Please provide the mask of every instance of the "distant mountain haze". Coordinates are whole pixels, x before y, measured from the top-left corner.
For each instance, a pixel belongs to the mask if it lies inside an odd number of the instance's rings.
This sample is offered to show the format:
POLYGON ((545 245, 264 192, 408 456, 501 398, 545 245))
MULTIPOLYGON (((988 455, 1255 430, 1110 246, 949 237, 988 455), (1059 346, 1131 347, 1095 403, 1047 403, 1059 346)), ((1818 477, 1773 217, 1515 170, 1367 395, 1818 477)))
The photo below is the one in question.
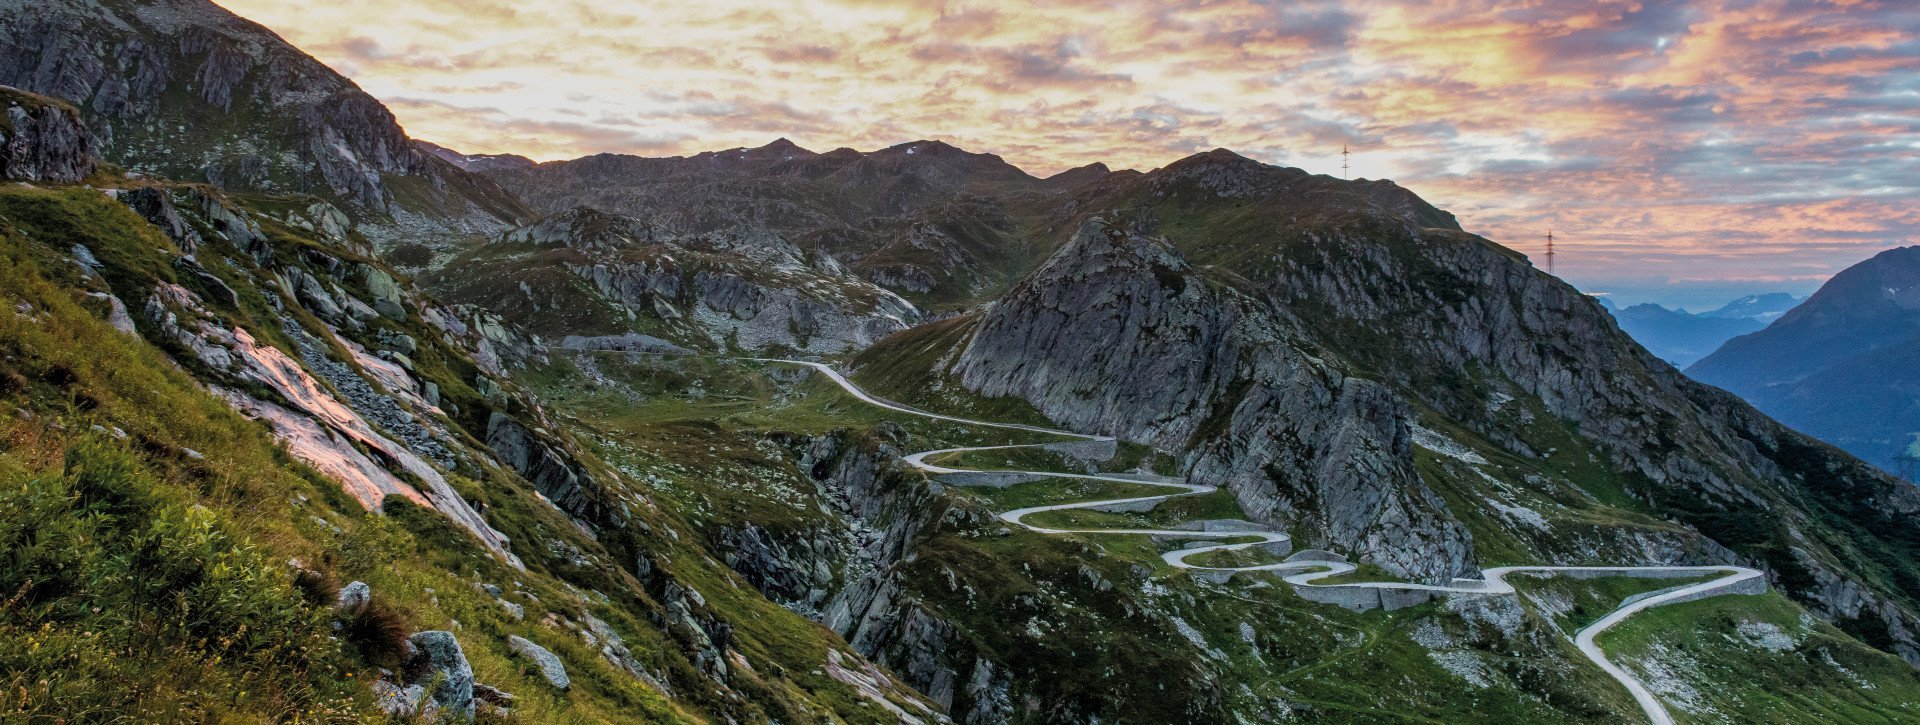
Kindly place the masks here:
POLYGON ((1920 428, 1920 246, 1890 249, 1841 272, 1808 299, 1763 330, 1733 339, 1686 370, 1690 376, 1739 394, 1784 423, 1842 447, 1871 462, 1887 467, 1891 455, 1907 448, 1920 428))
POLYGON ((1652 353, 1678 367, 1684 367, 1708 355, 1729 339, 1760 330, 1770 321, 1798 302, 1798 298, 1782 292, 1763 295, 1748 295, 1709 312, 1696 314, 1651 303, 1642 303, 1621 308, 1600 297, 1602 305, 1612 313, 1621 328, 1652 353))
POLYGON ((1782 292, 1774 292, 1757 295, 1749 295, 1735 300, 1717 309, 1698 314, 1703 317, 1726 318, 1744 318, 1761 320, 1771 322, 1801 303, 1805 298, 1782 292))

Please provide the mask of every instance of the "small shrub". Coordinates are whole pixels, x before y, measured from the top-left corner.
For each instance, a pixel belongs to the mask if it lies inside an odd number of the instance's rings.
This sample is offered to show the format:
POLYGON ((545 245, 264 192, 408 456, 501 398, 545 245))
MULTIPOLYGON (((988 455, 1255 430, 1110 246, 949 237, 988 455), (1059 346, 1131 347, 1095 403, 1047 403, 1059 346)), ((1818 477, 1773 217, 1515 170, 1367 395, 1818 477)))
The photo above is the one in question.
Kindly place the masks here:
POLYGON ((325 606, 333 604, 338 597, 339 584, 327 573, 311 569, 299 568, 294 572, 293 583, 307 603, 317 606, 325 606))
POLYGON ((391 669, 399 667, 405 661, 411 629, 404 612, 376 593, 364 607, 344 620, 341 634, 342 638, 355 647, 363 659, 370 664, 391 669))

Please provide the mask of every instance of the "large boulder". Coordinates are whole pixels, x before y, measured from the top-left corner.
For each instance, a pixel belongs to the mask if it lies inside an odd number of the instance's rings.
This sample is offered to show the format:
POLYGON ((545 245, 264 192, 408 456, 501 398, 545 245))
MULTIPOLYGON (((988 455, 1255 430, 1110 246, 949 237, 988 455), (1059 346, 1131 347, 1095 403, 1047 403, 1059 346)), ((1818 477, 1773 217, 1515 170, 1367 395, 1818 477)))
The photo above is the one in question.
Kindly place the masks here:
POLYGON ((157 186, 120 190, 116 195, 118 199, 167 234, 185 255, 195 255, 202 240, 197 232, 183 219, 166 190, 157 186))
POLYGON ((475 713, 474 692, 474 672, 455 636, 451 632, 435 630, 416 633, 409 640, 416 651, 408 664, 409 682, 430 688, 432 706, 446 716, 459 721, 470 720, 475 713))
POLYGON ((513 653, 532 662, 539 670, 542 677, 548 681, 555 688, 563 690, 570 688, 570 679, 560 658, 541 646, 525 638, 515 635, 508 638, 510 649, 513 653))
POLYGON ((372 306, 383 316, 396 321, 404 321, 407 316, 405 301, 400 287, 395 279, 385 271, 373 266, 364 264, 359 267, 359 278, 372 301, 372 306))

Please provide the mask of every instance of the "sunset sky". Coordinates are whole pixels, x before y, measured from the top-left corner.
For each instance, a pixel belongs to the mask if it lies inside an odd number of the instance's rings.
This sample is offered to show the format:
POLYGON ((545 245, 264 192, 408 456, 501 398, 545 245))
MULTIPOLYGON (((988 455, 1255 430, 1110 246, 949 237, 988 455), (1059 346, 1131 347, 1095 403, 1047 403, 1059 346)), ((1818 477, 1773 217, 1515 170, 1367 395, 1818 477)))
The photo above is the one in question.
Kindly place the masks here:
POLYGON ((413 135, 467 152, 511 152, 549 161, 607 151, 666 156, 766 143, 782 135, 810 149, 874 149, 924 137, 996 154, 1039 176, 1094 161, 1147 170, 1201 150, 1225 146, 1255 159, 1338 175, 1342 143, 1352 146, 1353 176, 1393 179, 1459 215, 1465 227, 1537 258, 1549 224, 1562 244, 1559 273, 1588 291, 1699 308, 1757 290, 1809 291, 1828 275, 1883 249, 1920 240, 1920 2, 1733 0, 1661 3, 1574 0, 1391 2, 892 2, 885 0, 507 2, 503 0, 225 0, 226 7, 270 27, 383 99, 413 135))

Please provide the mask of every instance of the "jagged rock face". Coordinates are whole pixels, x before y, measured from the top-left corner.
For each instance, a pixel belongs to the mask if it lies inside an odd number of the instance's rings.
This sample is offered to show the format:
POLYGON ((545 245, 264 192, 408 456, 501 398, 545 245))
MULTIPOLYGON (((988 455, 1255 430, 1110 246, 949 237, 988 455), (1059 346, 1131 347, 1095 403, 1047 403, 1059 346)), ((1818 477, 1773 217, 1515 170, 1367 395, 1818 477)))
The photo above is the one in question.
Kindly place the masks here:
POLYGON ((602 501, 606 495, 590 473, 581 469, 561 450, 539 439, 525 426, 500 412, 493 412, 487 425, 487 444, 503 462, 533 484, 537 490, 557 507, 582 521, 599 524, 608 523, 602 501))
POLYGON ((0 147, 0 178, 19 181, 39 181, 65 183, 79 182, 94 170, 98 145, 76 109, 52 99, 0 86, 0 147))
POLYGON ((317 62, 282 43, 268 31, 205 2, 174 0, 124 10, 85 0, 25 4, 0 17, 9 41, 0 46, 0 78, 11 84, 75 101, 110 122, 112 157, 131 161, 129 168, 177 178, 205 178, 236 188, 272 188, 286 185, 294 162, 306 166, 341 194, 384 210, 390 196, 379 175, 416 172, 421 164, 390 114, 378 103, 317 62), (268 139, 268 127, 244 128, 253 138, 194 139, 152 122, 169 112, 162 99, 175 90, 190 92, 195 101, 225 114, 259 112, 295 123, 299 140, 268 139), (244 152, 243 148, 293 150, 298 160, 244 152))
POLYGON ((494 185, 413 147, 386 107, 331 70, 259 26, 203 0, 167 0, 130 6, 91 0, 52 0, 0 5, 0 82, 70 101, 93 121, 106 157, 139 174, 206 181, 225 188, 316 193, 343 199, 390 222, 423 222, 421 211, 397 205, 389 176, 424 179, 436 227, 496 231, 519 214, 518 204, 494 185))
MULTIPOLYGON (((911 556, 912 547, 926 531, 951 514, 927 486, 900 475, 897 468, 905 432, 890 426, 881 426, 878 441, 857 441, 843 432, 815 438, 805 444, 799 463, 827 494, 835 510, 854 526, 848 546, 785 547, 806 556, 770 557, 755 563, 770 572, 787 571, 789 578, 802 579, 810 572, 829 574, 834 567, 843 570, 838 582, 816 574, 811 613, 864 657, 893 669, 901 678, 947 710, 957 723, 1006 723, 1013 711, 1008 692, 1014 687, 1007 670, 975 654, 963 633, 913 596, 896 567, 911 556)), ((777 583, 780 577, 762 577, 762 581, 777 583)))
POLYGON ((1231 488, 1252 517, 1275 526, 1303 526, 1317 543, 1337 543, 1398 574, 1438 581, 1472 570, 1472 538, 1414 472, 1406 408, 1387 387, 1343 374, 1300 349, 1299 330, 1258 303, 1197 276, 1189 264, 1163 243, 1097 219, 1089 222, 1035 275, 983 312, 973 335, 952 368, 964 386, 987 396, 1019 396, 1069 428, 1106 433, 1188 453, 1192 478, 1231 488))
POLYGON ((172 202, 171 197, 164 189, 152 187, 118 191, 116 197, 162 231, 189 257, 195 254, 202 241, 198 233, 186 222, 172 202))

